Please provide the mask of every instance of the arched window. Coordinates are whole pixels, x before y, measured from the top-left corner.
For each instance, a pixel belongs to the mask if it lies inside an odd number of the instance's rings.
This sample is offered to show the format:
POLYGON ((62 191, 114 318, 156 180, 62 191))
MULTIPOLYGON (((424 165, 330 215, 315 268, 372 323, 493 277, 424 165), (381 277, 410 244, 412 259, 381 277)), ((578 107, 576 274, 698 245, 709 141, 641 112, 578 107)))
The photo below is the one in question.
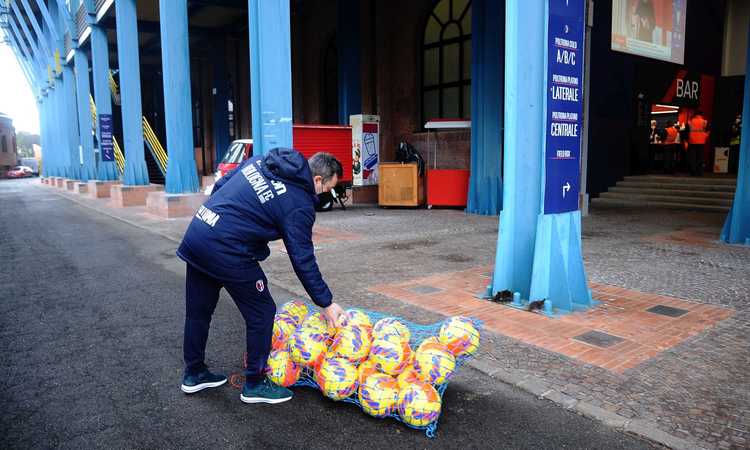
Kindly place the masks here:
POLYGON ((471 110, 471 0, 440 0, 429 15, 425 28, 422 49, 422 123, 433 118, 470 118, 471 110))

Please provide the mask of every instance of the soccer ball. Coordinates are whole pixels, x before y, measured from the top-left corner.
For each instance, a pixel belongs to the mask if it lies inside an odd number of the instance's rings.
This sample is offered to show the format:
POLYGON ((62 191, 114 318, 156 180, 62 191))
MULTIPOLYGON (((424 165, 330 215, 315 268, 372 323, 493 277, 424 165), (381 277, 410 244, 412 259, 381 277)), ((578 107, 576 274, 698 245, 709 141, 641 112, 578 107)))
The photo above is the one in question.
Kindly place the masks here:
POLYGON ((357 385, 357 369, 353 363, 344 358, 334 357, 322 361, 320 365, 314 373, 315 379, 324 395, 334 400, 340 400, 349 397, 355 392, 357 385))
POLYGON ((456 316, 449 319, 441 326, 439 334, 439 341, 447 346, 456 357, 473 354, 479 347, 480 334, 471 320, 465 317, 456 316))
POLYGON ((433 384, 441 384, 447 381, 455 369, 455 358, 449 350, 440 348, 437 346, 429 346, 416 353, 414 362, 414 366, 421 380, 433 384))
POLYGON ((447 347, 440 343, 438 336, 430 336, 422 341, 418 347, 416 352, 419 353, 424 349, 429 347, 437 345, 440 349, 447 349, 447 347))
POLYGON ((374 361, 369 359, 359 364, 357 371, 357 380, 360 385, 364 382, 367 377, 373 374, 378 372, 376 365, 374 361))
POLYGON ((398 401, 399 391, 399 387, 394 378, 388 375, 379 373, 371 374, 359 387, 358 396, 360 404, 364 412, 375 417, 385 417, 395 410, 398 401))
POLYGON ((294 318, 287 314, 276 314, 274 321, 272 340, 272 349, 276 350, 284 348, 296 329, 297 325, 294 318))
POLYGON ((313 329, 307 328, 299 328, 292 336, 289 342, 289 347, 293 361, 304 366, 313 366, 317 361, 328 349, 326 342, 326 336, 313 329))
POLYGON ((414 383, 421 381, 416 370, 413 365, 409 365, 398 375, 397 379, 397 383, 400 389, 404 389, 414 383))
POLYGON ((310 315, 305 318, 302 323, 302 327, 315 329, 324 334, 329 338, 332 338, 336 333, 336 328, 328 324, 327 320, 318 312, 310 315))
POLYGON ((370 352, 371 344, 369 333, 365 329, 355 325, 350 325, 339 330, 331 345, 331 349, 334 353, 351 361, 357 363, 365 360, 370 352))
POLYGON ((401 417, 407 424, 418 427, 423 427, 428 425, 437 420, 439 416, 441 408, 441 399, 434 387, 425 383, 417 382, 401 390, 399 394, 398 403, 398 410, 401 417))
POLYGON ((286 313, 293 317, 298 325, 300 324, 308 314, 309 310, 308 306, 304 303, 299 301, 291 301, 283 304, 280 308, 279 313, 286 313))
POLYGON ((364 328, 369 332, 373 329, 372 323, 369 317, 366 313, 361 310, 357 309, 350 309, 345 311, 345 313, 340 316, 337 324, 339 328, 350 326, 358 326, 364 328))
POLYGON ((408 343, 400 342, 398 338, 381 338, 373 341, 370 351, 370 359, 375 362, 376 368, 382 372, 394 376, 399 374, 406 365, 410 350, 408 347, 408 343))
POLYGON ((271 352, 267 361, 268 372, 266 376, 274 383, 281 386, 289 386, 295 383, 299 380, 301 369, 300 365, 294 362, 291 358, 290 352, 286 349, 282 350, 275 350, 271 352))
POLYGON ((375 323, 373 327, 373 339, 377 339, 389 334, 393 334, 400 337, 403 341, 408 342, 411 337, 411 333, 406 325, 394 318, 384 318, 375 323))

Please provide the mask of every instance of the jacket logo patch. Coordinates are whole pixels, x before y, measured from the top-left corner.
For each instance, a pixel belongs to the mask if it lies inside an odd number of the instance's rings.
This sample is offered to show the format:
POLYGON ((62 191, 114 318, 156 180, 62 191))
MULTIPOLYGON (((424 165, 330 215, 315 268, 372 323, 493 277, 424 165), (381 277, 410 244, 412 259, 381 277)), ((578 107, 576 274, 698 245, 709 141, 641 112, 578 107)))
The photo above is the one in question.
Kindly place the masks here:
POLYGON ((257 290, 260 292, 263 292, 264 288, 264 281, 262 280, 257 280, 255 285, 257 290))

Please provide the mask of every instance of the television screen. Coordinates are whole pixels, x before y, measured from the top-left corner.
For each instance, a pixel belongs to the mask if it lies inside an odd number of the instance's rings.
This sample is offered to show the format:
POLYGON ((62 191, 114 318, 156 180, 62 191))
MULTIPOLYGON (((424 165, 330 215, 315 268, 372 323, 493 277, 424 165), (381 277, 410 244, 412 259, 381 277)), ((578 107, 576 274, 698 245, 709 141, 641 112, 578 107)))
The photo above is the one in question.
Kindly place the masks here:
POLYGON ((680 64, 684 63, 685 24, 686 4, 687 0, 613 0, 612 19, 611 49, 618 51, 680 64))

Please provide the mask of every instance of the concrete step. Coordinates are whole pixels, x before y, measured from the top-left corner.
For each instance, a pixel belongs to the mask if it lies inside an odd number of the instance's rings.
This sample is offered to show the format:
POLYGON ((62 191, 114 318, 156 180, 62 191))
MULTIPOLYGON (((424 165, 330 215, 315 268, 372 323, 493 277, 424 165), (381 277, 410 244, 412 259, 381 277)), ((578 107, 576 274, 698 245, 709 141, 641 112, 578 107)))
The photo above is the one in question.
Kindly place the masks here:
POLYGON ((727 192, 734 193, 736 189, 734 185, 718 184, 695 184, 689 183, 685 184, 679 183, 661 183, 657 181, 631 181, 625 180, 617 183, 617 187, 639 188, 646 189, 680 190, 710 191, 721 192, 727 192))
POLYGON ((616 185, 608 190, 608 192, 614 192, 626 194, 641 195, 669 195, 693 197, 699 198, 734 199, 734 192, 716 191, 683 190, 679 189, 640 188, 632 188, 632 187, 616 185))
POLYGON ((592 207, 635 207, 642 208, 646 207, 653 208, 659 208, 679 210, 725 213, 731 209, 727 206, 705 205, 655 201, 627 200, 616 198, 606 198, 600 197, 592 200, 592 207))
POLYGON ((639 194, 608 191, 600 194, 600 198, 619 199, 623 200, 667 202, 680 204, 697 205, 707 205, 724 206, 731 207, 733 199, 711 198, 701 197, 683 196, 667 194, 639 194))
POLYGON ((736 178, 722 177, 711 177, 707 176, 701 177, 674 176, 662 175, 639 175, 637 176, 628 176, 624 177, 624 181, 629 181, 668 184, 687 184, 710 185, 727 185, 736 186, 736 178))

